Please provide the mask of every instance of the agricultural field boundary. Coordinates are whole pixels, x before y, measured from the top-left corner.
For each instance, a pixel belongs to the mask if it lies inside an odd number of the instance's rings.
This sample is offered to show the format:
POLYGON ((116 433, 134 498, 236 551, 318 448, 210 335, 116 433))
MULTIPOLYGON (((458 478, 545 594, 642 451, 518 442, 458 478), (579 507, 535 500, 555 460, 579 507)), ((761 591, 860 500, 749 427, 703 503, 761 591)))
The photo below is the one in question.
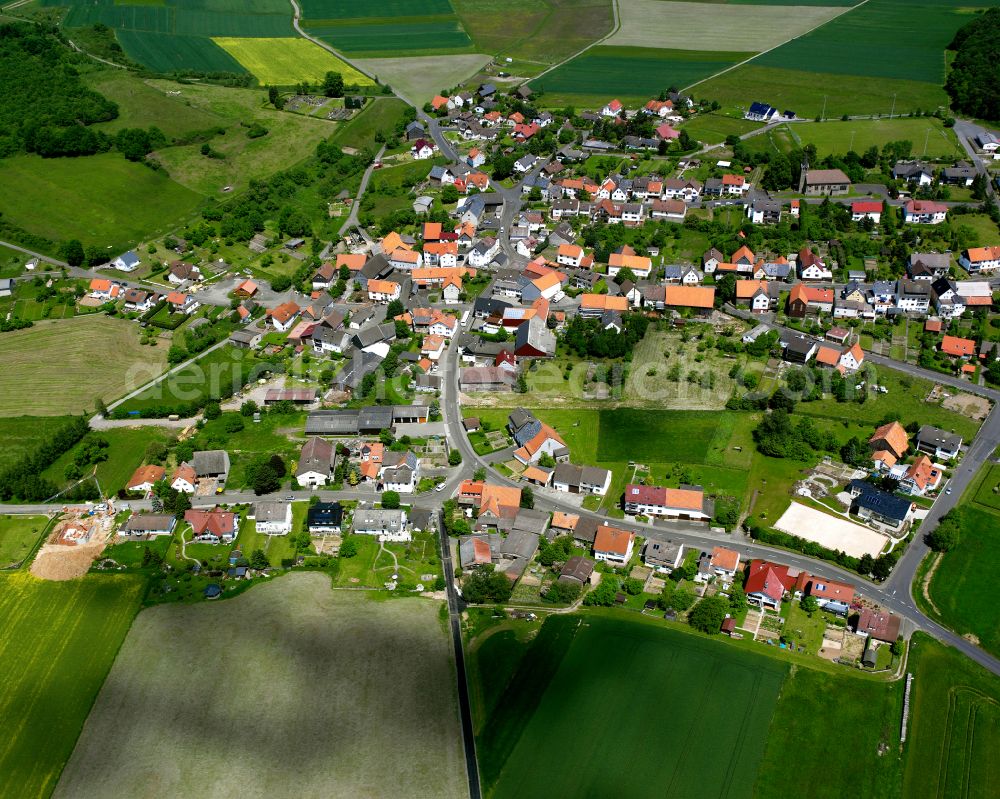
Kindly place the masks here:
POLYGON ((596 46, 603 44, 613 36, 619 32, 621 26, 619 6, 619 0, 612 0, 613 23, 611 31, 602 38, 590 43, 581 49, 562 60, 550 66, 532 79, 533 82, 537 81, 557 68, 577 58, 596 46))
POLYGON ((782 42, 756 54, 717 73, 702 79, 686 87, 683 91, 689 91, 696 86, 719 77, 737 68, 745 65, 797 39, 807 35, 824 26, 832 23, 847 13, 861 8, 867 4, 870 0, 863 0, 855 6, 845 7, 842 11, 829 18, 820 25, 791 37, 782 42))

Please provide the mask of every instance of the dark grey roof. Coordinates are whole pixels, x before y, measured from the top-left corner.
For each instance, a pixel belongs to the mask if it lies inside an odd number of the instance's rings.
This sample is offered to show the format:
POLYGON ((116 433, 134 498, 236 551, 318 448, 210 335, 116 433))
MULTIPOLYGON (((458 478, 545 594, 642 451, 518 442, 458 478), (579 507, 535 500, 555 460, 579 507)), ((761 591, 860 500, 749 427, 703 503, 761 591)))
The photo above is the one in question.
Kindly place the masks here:
POLYGON ((853 500, 853 504, 860 508, 864 508, 875 512, 884 517, 898 521, 904 521, 909 512, 912 504, 910 500, 899 497, 881 490, 862 480, 853 480, 850 484, 851 491, 861 493, 853 500))
POLYGON ((259 501, 254 504, 254 510, 253 514, 255 521, 284 521, 287 517, 287 513, 289 506, 288 502, 280 500, 272 501, 259 501))
POLYGON ((502 542, 499 548, 500 554, 506 557, 530 560, 537 549, 540 535, 522 530, 513 529, 502 542))
POLYGON ((366 375, 377 370, 382 359, 374 353, 358 352, 351 359, 337 375, 334 384, 338 389, 357 389, 366 375))
POLYGON ((192 464, 197 476, 210 476, 228 473, 229 463, 228 454, 223 450, 212 450, 210 451, 198 451, 193 454, 192 464))
POLYGON ((548 527, 550 517, 549 513, 537 510, 523 508, 518 510, 517 515, 514 520, 512 529, 516 531, 522 531, 542 535, 548 527))
POLYGON ((943 450, 954 451, 959 449, 963 440, 962 436, 958 435, 930 425, 922 425, 918 431, 916 438, 918 444, 932 445, 943 450))
POLYGON ((320 502, 310 506, 307 513, 307 523, 309 527, 317 527, 340 526, 343 520, 343 509, 339 502, 325 503, 320 502))
POLYGON ((668 566, 672 567, 676 561, 682 549, 682 545, 667 541, 661 541, 652 539, 648 539, 643 550, 643 560, 648 563, 660 566, 668 566))
POLYGON ((568 559, 561 570, 559 580, 561 582, 574 582, 580 584, 587 582, 594 570, 595 564, 593 560, 582 556, 574 556, 568 559))
POLYGON ((354 435, 358 433, 358 420, 359 412, 355 410, 320 410, 310 413, 306 420, 305 429, 306 435, 354 435))
POLYGON ((392 406, 368 406, 360 409, 358 421, 358 427, 360 432, 371 431, 377 431, 391 428, 393 423, 393 411, 392 406))

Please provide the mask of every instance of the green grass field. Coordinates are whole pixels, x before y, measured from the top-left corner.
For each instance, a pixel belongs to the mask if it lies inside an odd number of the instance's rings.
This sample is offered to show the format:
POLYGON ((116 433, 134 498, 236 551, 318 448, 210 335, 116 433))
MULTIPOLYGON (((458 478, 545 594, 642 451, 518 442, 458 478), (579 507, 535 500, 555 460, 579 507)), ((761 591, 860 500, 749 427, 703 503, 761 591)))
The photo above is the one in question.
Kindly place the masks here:
POLYGON ((991 598, 993 581, 1000 573, 1000 500, 993 490, 1000 480, 1000 466, 986 464, 964 495, 961 504, 963 515, 963 533, 957 547, 942 556, 929 584, 929 595, 943 622, 960 634, 976 636, 983 648, 996 656, 1000 656, 1000 613, 991 598))
POLYGON ((707 144, 722 143, 728 136, 733 135, 741 136, 759 127, 759 123, 755 123, 747 120, 715 114, 704 114, 696 117, 682 127, 694 138, 707 144))
POLYGON ((371 79, 318 45, 301 38, 253 38, 217 37, 212 40, 221 47, 257 78, 261 84, 284 86, 307 82, 319 82, 328 71, 340 72, 346 85, 373 85, 371 79))
POLYGON ((6 367, 0 375, 0 414, 14 416, 28 411, 37 416, 57 416, 93 410, 97 399, 113 400, 162 373, 166 359, 166 347, 141 346, 137 327, 133 323, 100 315, 85 315, 71 319, 36 322, 33 327, 4 334, 0 339, 0 358, 6 367))
POLYGON ((416 17, 423 15, 447 15, 453 12, 448 0, 387 0, 383 3, 372 0, 362 0, 348 4, 338 0, 304 0, 301 4, 304 17, 308 19, 340 19, 344 20, 374 18, 416 17))
POLYGON ((24 572, 0 576, 0 623, 5 631, 0 641, 0 673, 5 674, 0 693, 0 725, 5 733, 0 738, 0 797, 48 797, 74 745, 142 599, 144 584, 141 578, 122 576, 90 576, 66 582, 44 582, 24 572))
POLYGON ((416 796, 448 799, 468 796, 450 638, 439 616, 442 603, 418 598, 378 601, 363 592, 332 591, 328 575, 314 573, 283 576, 226 600, 191 605, 173 604, 145 610, 135 621, 53 796, 63 799, 142 795, 153 783, 164 796, 240 796, 251 786, 266 786, 274 797, 321 796, 337 799, 360 796, 416 796), (129 746, 108 746, 111 740, 132 742, 129 746))
POLYGON ((348 24, 323 24, 309 23, 307 29, 310 35, 329 43, 340 51, 351 55, 375 57, 396 57, 408 54, 426 55, 432 53, 469 52, 473 50, 472 43, 458 19, 452 16, 439 18, 417 17, 411 19, 397 18, 375 21, 353 21, 348 24))
MULTIPOLYGON (((91 87, 119 105, 119 115, 115 120, 95 126, 106 131, 116 131, 122 128, 158 126, 169 138, 193 131, 205 130, 214 126, 231 124, 232 119, 209 108, 195 106, 185 97, 167 95, 166 91, 121 70, 108 69, 85 73, 85 81, 91 87)), ((186 88, 173 84, 176 88, 170 90, 183 92, 186 88)))
MULTIPOLYGON (((116 428, 103 431, 97 434, 109 442, 108 459, 96 465, 96 476, 105 495, 112 495, 125 486, 137 467, 143 463, 146 446, 154 442, 166 443, 174 437, 174 431, 167 429, 149 426, 136 428, 116 428)), ((43 472, 43 476, 60 486, 70 484, 64 477, 67 467, 81 447, 77 445, 59 458, 43 472)), ((88 474, 92 467, 84 467, 83 472, 88 474)))
POLYGON ((876 81, 862 76, 807 71, 799 66, 801 62, 788 62, 782 67, 765 65, 754 60, 731 71, 696 84, 691 90, 694 96, 719 101, 725 109, 743 113, 756 96, 766 96, 771 104, 794 111, 802 118, 813 118, 823 113, 827 119, 836 119, 846 113, 851 115, 903 113, 948 106, 948 96, 940 85, 912 80, 883 78, 876 81))
POLYGON ((601 411, 597 455, 600 460, 634 460, 642 462, 675 460, 692 463, 704 463, 711 449, 724 447, 733 429, 726 423, 734 420, 733 414, 697 411, 673 411, 669 413, 627 408, 601 411))
POLYGON ((913 154, 920 157, 939 158, 961 157, 964 153, 952 129, 946 128, 940 120, 931 117, 927 118, 898 118, 890 119, 817 122, 799 123, 781 126, 759 137, 771 146, 786 153, 793 148, 811 144, 816 146, 820 157, 833 154, 845 154, 851 149, 860 154, 872 146, 882 147, 890 141, 909 140, 913 145, 913 154))
POLYGON ((156 156, 175 182, 204 195, 219 196, 224 187, 230 186, 235 193, 244 190, 252 179, 265 177, 300 162, 314 154, 316 145, 336 131, 336 127, 328 121, 275 110, 266 103, 266 94, 263 90, 227 88, 219 86, 188 84, 182 86, 168 81, 151 81, 150 86, 159 91, 180 91, 182 101, 198 110, 221 118, 219 124, 226 128, 225 134, 212 139, 211 147, 223 155, 224 159, 208 158, 201 154, 199 143, 170 147, 157 152, 156 156), (267 135, 249 139, 244 125, 256 121, 268 131, 267 135))
POLYGON ((37 446, 38 441, 58 430, 68 421, 68 417, 42 416, 12 416, 4 418, 0 417, 0 469, 17 460, 21 455, 37 446))
POLYGON ((110 246, 114 252, 120 252, 148 237, 167 233, 192 214, 202 200, 200 196, 158 172, 125 159, 117 152, 86 157, 47 159, 26 155, 4 159, 0 164, 0 182, 5 188, 0 204, 0 210, 7 220, 34 234, 57 240, 78 238, 86 245, 110 246))
POLYGON ((154 409, 161 409, 168 413, 188 413, 201 406, 209 399, 218 399, 231 387, 234 392, 253 376, 266 370, 268 364, 260 362, 247 353, 227 345, 211 352, 119 406, 126 412, 138 412, 136 416, 154 409))
POLYGON ((834 73, 878 79, 882 78, 912 80, 938 85, 943 82, 945 73, 944 50, 956 31, 970 19, 963 10, 964 0, 941 0, 937 2, 902 2, 898 0, 870 0, 825 25, 761 56, 757 61, 764 66, 785 67, 793 63, 797 69, 820 73, 834 73), (907 30, 907 36, 894 36, 892 31, 907 30))
POLYGON ((23 563, 24 559, 30 555, 39 541, 49 522, 48 516, 22 516, 2 515, 0 519, 0 569, 15 567, 23 563))
POLYGON ((375 147, 374 134, 380 130, 390 133, 402 118, 407 107, 404 102, 396 98, 380 98, 368 104, 361 112, 338 128, 334 135, 334 139, 339 146, 360 149, 366 147, 375 147))
POLYGON ((1000 776, 997 759, 991 755, 1000 748, 1000 679, 961 654, 918 632, 911 643, 911 670, 915 672, 911 701, 910 729, 907 744, 906 768, 902 788, 903 797, 918 796, 934 799, 957 796, 981 799, 995 796, 1000 776))
POLYGON ((530 87, 546 91, 546 104, 556 104, 564 96, 580 95, 587 98, 600 96, 636 100, 659 94, 666 87, 672 85, 685 86, 708 77, 748 57, 752 53, 704 51, 631 47, 597 46, 531 82, 530 87))
POLYGON ((698 795, 751 796, 753 778, 764 753, 765 738, 759 732, 769 726, 788 667, 776 661, 721 646, 668 628, 633 622, 618 615, 550 616, 531 646, 477 741, 482 779, 493 797, 592 796, 691 796, 698 795), (609 768, 607 764, 627 760, 629 768, 609 768), (655 689, 655 702, 646 694, 655 689))
POLYGON ((967 441, 975 436, 981 423, 959 412, 950 410, 938 404, 925 402, 925 398, 934 386, 930 381, 912 377, 899 371, 887 368, 878 368, 877 377, 878 383, 890 389, 887 394, 869 395, 863 404, 852 402, 840 403, 830 396, 814 402, 801 402, 796 405, 796 413, 837 420, 867 423, 873 426, 888 414, 898 411, 904 425, 914 422, 933 425, 961 434, 967 441))
POLYGON ((221 47, 206 36, 184 36, 176 34, 138 30, 118 29, 115 35, 123 49, 130 58, 156 73, 169 73, 186 70, 201 72, 224 72, 240 74, 246 72, 243 66, 221 47))
POLYGON ((846 796, 897 797, 902 770, 897 750, 902 710, 902 684, 860 678, 841 669, 835 674, 804 668, 794 668, 783 685, 768 735, 767 748, 754 788, 754 797, 807 796, 817 799, 837 799, 846 796), (850 741, 850 746, 834 747, 829 746, 830 736, 843 736, 850 741), (879 753, 880 744, 890 747, 884 755, 879 753))

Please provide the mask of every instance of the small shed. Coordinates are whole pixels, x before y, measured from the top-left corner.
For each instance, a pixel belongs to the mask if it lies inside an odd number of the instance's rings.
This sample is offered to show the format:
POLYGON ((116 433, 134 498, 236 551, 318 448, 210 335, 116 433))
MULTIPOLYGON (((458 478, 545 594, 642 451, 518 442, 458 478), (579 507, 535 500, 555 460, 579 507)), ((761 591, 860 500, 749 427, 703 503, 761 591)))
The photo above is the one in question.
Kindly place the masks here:
POLYGON ((204 590, 204 596, 209 599, 217 598, 221 595, 222 591, 221 587, 217 584, 208 584, 204 590))

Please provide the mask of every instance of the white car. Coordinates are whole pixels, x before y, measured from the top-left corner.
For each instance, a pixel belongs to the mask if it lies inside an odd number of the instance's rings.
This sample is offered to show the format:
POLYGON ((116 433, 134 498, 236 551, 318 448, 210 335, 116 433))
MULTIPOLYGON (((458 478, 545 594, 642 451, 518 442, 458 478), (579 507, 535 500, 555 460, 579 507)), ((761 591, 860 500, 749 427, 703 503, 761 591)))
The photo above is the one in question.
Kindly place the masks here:
POLYGON ((435 492, 439 492, 443 490, 445 488, 446 484, 443 482, 437 484, 434 488, 435 492))

